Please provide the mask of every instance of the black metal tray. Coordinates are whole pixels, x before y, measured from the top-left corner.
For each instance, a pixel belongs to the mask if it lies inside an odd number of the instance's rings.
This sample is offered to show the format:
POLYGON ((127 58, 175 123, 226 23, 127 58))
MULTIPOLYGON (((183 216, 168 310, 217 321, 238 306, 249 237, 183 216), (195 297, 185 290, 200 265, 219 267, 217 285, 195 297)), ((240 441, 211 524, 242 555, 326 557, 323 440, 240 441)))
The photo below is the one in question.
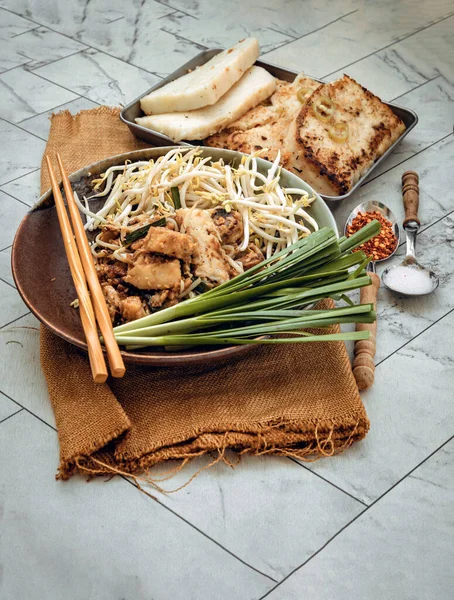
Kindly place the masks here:
MULTIPOLYGON (((191 70, 206 63, 223 49, 212 49, 203 51, 126 106, 121 111, 120 118, 129 128, 135 136, 155 146, 172 146, 176 143, 170 138, 160 133, 137 124, 134 118, 145 116, 140 107, 140 99, 169 82, 181 77, 191 70)), ((349 197, 364 181, 370 174, 393 150, 416 125, 418 121, 418 117, 414 111, 391 103, 384 103, 404 122, 406 129, 402 134, 345 195, 337 196, 330 196, 319 194, 325 199, 331 201, 338 201, 349 197)), ((257 60, 256 65, 264 68, 275 77, 287 81, 293 81, 298 73, 279 67, 263 61, 257 60)), ((203 142, 190 140, 192 142, 180 142, 179 145, 203 145, 203 142)), ((323 83, 320 79, 313 78, 317 81, 323 83)))

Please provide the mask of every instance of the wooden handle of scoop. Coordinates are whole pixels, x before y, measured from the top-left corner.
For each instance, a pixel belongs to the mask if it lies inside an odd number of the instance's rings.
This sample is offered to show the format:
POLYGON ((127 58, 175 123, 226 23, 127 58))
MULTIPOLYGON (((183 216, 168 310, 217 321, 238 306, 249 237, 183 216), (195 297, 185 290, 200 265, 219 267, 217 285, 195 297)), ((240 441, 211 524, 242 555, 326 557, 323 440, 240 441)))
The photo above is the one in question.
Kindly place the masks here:
POLYGON ((413 221, 420 225, 420 222, 418 217, 419 199, 419 175, 414 171, 406 171, 402 177, 402 182, 403 202, 406 216, 403 222, 404 228, 409 222, 413 221))
MULTIPOLYGON (((359 323, 356 327, 356 331, 370 330, 370 338, 367 340, 360 340, 355 342, 354 353, 355 354, 352 366, 354 375, 359 389, 362 390, 368 389, 373 384, 375 371, 375 364, 374 359, 376 351, 376 338, 377 324, 376 321, 372 323, 359 323)), ((376 299, 378 290, 380 286, 380 277, 374 273, 369 273, 373 284, 360 289, 360 303, 372 303, 374 307, 376 311, 376 299)))

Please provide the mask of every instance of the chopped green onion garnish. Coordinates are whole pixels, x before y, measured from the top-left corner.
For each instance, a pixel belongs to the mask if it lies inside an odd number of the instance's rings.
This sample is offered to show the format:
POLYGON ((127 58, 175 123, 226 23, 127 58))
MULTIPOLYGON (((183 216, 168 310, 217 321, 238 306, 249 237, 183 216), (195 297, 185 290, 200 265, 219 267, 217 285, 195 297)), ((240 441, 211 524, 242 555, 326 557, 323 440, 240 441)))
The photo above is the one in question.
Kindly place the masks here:
POLYGON ((123 244, 123 248, 127 247, 137 240, 145 236, 148 232, 151 227, 160 227, 165 226, 167 218, 163 217, 158 220, 146 225, 137 228, 131 232, 126 235, 123 244))
POLYGON ((181 203, 179 191, 178 187, 172 187, 170 190, 175 210, 177 210, 181 208, 181 203))

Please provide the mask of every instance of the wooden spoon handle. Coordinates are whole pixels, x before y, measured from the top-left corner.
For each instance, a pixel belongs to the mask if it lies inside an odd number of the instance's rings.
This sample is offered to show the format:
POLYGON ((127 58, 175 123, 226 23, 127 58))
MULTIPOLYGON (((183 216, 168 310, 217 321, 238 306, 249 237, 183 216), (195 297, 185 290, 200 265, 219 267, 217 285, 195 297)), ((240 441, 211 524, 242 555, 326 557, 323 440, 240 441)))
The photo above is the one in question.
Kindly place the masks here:
MULTIPOLYGON (((369 330, 371 334, 369 340, 360 340, 355 342, 354 351, 355 355, 352 366, 354 375, 359 389, 362 390, 368 389, 373 384, 375 371, 375 365, 374 358, 376 351, 376 340, 377 322, 372 323, 359 323, 356 327, 356 331, 360 331, 369 330)), ((372 280, 372 285, 361 288, 360 293, 360 303, 372 303, 376 311, 376 299, 378 290, 380 286, 380 277, 374 273, 369 273, 372 280)))
POLYGON ((418 217, 419 199, 419 177, 417 173, 413 171, 406 171, 402 177, 402 182, 403 202, 406 216, 403 222, 404 228, 410 221, 414 221, 420 226, 420 222, 418 217))

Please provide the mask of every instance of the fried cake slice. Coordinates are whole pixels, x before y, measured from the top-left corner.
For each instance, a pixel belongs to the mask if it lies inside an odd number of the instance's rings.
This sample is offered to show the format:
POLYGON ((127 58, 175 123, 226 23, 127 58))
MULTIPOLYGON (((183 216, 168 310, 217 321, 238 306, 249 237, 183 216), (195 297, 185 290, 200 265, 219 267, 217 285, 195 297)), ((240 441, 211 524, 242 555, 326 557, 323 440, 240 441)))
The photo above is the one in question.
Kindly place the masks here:
POLYGON ((221 132, 206 139, 205 144, 212 147, 226 148, 250 154, 257 151, 262 150, 260 157, 274 161, 279 150, 281 151, 281 164, 286 167, 290 167, 291 152, 286 150, 285 146, 288 129, 300 111, 302 105, 297 96, 298 89, 315 90, 320 84, 300 73, 293 82, 277 80, 276 90, 268 99, 246 113, 221 132))
POLYGON ((404 123, 393 111, 376 96, 345 74, 341 79, 331 83, 321 85, 315 90, 294 120, 289 130, 285 144, 288 168, 299 175, 320 194, 337 196, 345 194, 386 150, 395 142, 405 129, 404 123), (324 98, 329 98, 334 104, 334 112, 329 122, 322 122, 315 116, 313 106, 324 98), (334 141, 330 135, 330 127, 339 123, 347 123, 349 134, 346 142, 334 141))

